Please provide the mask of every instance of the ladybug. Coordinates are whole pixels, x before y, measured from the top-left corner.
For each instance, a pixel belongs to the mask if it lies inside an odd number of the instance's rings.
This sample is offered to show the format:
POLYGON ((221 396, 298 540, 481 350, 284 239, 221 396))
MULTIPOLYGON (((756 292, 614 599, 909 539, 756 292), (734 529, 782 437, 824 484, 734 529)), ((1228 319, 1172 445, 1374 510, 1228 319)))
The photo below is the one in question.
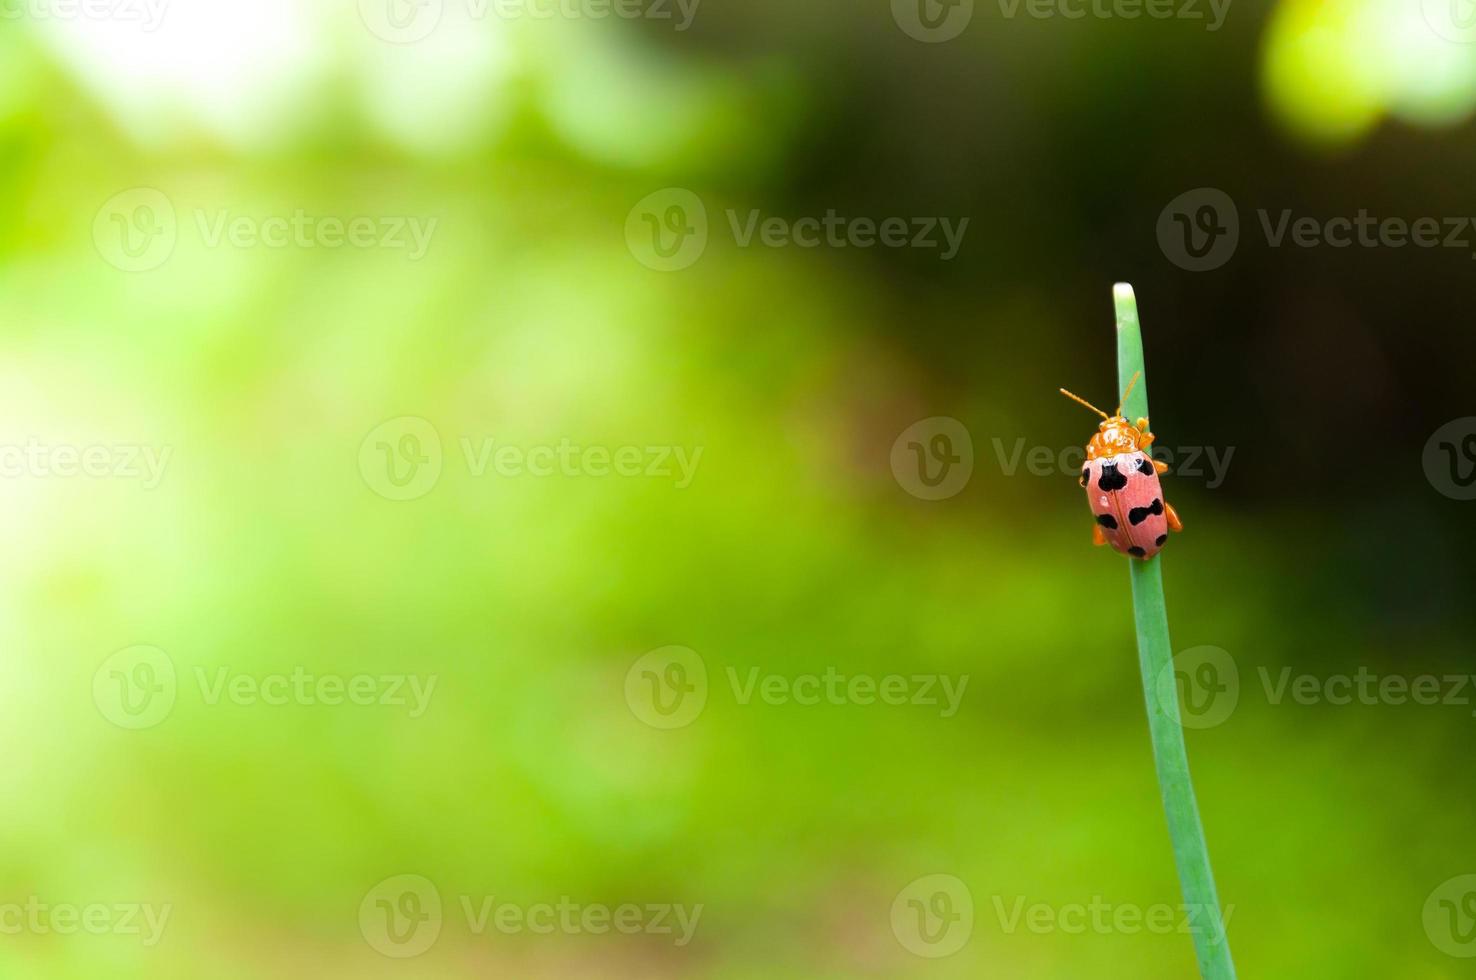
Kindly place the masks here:
MULTIPOLYGON (((1168 469, 1166 464, 1153 458, 1147 451, 1154 439, 1145 417, 1131 424, 1121 414, 1121 404, 1113 417, 1063 388, 1060 392, 1104 418, 1086 448, 1087 458, 1079 482, 1086 492, 1094 518, 1093 545, 1110 544, 1117 552, 1139 559, 1153 558, 1165 543, 1168 531, 1182 532, 1182 524, 1174 508, 1164 501, 1158 475, 1168 469)), ((1122 397, 1125 401, 1142 372, 1134 375, 1122 397)))

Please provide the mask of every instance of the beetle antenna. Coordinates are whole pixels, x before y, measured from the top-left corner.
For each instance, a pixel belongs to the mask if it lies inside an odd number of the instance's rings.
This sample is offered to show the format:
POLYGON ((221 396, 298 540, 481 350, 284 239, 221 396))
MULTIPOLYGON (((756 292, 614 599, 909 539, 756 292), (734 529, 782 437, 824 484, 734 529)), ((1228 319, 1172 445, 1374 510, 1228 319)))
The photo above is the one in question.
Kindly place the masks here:
POLYGON ((1141 371, 1137 371, 1133 376, 1123 395, 1122 402, 1119 406, 1116 415, 1122 416, 1122 408, 1136 383, 1141 375, 1141 371))
POLYGON ((1071 399, 1086 407, 1097 414, 1101 415, 1103 419, 1108 419, 1106 413, 1092 405, 1088 402, 1063 388, 1059 388, 1061 393, 1071 399))

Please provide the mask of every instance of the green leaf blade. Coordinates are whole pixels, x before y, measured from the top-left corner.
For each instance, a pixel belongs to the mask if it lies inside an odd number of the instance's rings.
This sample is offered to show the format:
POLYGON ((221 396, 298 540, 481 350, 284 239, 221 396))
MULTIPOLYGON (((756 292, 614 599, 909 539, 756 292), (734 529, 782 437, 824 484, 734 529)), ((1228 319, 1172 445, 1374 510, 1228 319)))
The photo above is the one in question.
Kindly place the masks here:
MULTIPOLYGON (((1160 554, 1146 561, 1128 560, 1140 665, 1159 783, 1184 900, 1189 912, 1200 973, 1204 980, 1234 980, 1235 972, 1225 931, 1205 838, 1189 771, 1176 684, 1162 685, 1159 680, 1172 677, 1173 657, 1163 591, 1160 554)), ((1117 283, 1112 290, 1116 315, 1119 391, 1124 391, 1138 374, 1138 379, 1122 408, 1122 415, 1130 420, 1149 416, 1147 381, 1140 324, 1134 292, 1129 284, 1117 283)))

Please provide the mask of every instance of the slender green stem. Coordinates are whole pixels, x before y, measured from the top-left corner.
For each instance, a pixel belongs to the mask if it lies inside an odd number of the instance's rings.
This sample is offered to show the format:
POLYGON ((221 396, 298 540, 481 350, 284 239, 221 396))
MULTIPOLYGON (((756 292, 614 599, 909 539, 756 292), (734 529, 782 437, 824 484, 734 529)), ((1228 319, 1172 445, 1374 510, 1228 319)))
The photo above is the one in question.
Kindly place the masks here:
MULTIPOLYGON (((1183 897, 1189 913, 1201 976, 1206 980, 1233 980, 1235 975, 1189 769, 1176 684, 1161 683, 1172 676, 1172 650, 1168 629, 1159 555, 1146 561, 1130 560, 1129 564, 1140 664, 1157 772, 1183 897)), ((1135 374, 1142 371, 1121 412, 1129 420, 1148 416, 1148 391, 1136 299, 1130 284, 1120 283, 1114 286, 1117 333, 1119 391, 1125 390, 1135 374)))

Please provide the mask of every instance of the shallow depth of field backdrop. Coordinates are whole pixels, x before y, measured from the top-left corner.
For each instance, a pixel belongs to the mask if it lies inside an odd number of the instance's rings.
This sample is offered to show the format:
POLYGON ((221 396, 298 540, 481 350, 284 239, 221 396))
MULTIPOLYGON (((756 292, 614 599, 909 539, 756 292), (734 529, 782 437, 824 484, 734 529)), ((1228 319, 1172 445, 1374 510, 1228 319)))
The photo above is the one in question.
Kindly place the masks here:
POLYGON ((1468 976, 1476 949, 1472 649, 1476 194, 1476 34, 1461 4, 1408 0, 980 0, 424 1, 4 0, 0 28, 0 863, 0 974, 17 979, 568 977, 1190 978, 1195 971, 1150 757, 1123 558, 1093 548, 1073 455, 1096 421, 1055 387, 1115 406, 1110 284, 1133 281, 1140 299, 1158 444, 1184 472, 1164 482, 1188 526, 1162 557, 1200 802, 1242 977, 1432 979, 1468 976))

